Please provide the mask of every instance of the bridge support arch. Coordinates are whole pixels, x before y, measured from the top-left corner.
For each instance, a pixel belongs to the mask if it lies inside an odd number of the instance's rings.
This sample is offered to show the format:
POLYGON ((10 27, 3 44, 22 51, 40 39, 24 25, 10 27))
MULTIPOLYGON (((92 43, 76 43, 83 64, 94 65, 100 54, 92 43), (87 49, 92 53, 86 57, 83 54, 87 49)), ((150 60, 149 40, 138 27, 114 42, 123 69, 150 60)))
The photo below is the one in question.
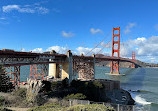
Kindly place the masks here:
POLYGON ((29 78, 31 79, 40 80, 46 80, 47 78, 47 64, 32 64, 34 65, 30 65, 30 74, 29 78))
POLYGON ((20 83, 20 66, 8 66, 10 67, 5 67, 6 69, 6 73, 10 78, 10 82, 14 83, 13 84, 16 88, 19 87, 20 83))
POLYGON ((69 83, 71 83, 73 74, 73 57, 70 49, 69 51, 68 49, 67 54, 67 61, 69 62, 63 63, 62 64, 62 74, 61 78, 63 79, 68 78, 69 79, 69 83))

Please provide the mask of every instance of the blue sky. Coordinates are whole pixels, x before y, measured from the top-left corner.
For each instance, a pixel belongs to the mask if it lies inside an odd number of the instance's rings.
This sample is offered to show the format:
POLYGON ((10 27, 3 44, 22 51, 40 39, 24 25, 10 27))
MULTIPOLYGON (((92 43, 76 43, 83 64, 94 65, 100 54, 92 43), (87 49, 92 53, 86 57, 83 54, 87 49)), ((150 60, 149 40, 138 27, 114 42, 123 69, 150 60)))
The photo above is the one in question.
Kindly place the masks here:
MULTIPOLYGON (((34 52, 42 52, 54 49, 58 52, 65 53, 67 49, 70 49, 76 54, 86 53, 98 43, 110 32, 111 32, 109 36, 105 39, 103 44, 96 49, 93 53, 95 53, 107 43, 112 37, 112 28, 120 26, 121 30, 121 47, 120 52, 123 57, 131 57, 132 50, 136 50, 136 58, 143 61, 148 62, 158 62, 158 43, 158 11, 157 9, 158 1, 154 0, 0 0, 0 38, 1 36, 0 45, 0 49, 6 48, 10 49, 28 51, 32 50, 34 52)), ((111 54, 111 49, 109 48, 106 49, 101 53, 109 55, 111 54)))

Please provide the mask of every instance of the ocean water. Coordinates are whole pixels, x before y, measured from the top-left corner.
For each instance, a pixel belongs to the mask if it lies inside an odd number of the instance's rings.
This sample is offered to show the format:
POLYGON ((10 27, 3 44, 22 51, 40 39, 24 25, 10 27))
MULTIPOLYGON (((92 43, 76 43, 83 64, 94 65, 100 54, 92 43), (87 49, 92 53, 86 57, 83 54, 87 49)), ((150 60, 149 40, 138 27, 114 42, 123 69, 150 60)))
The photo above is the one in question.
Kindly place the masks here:
POLYGON ((158 68, 138 68, 134 69, 128 68, 121 68, 120 71, 121 74, 125 74, 125 76, 114 76, 104 74, 110 72, 110 68, 108 67, 96 67, 96 73, 95 78, 97 79, 101 79, 106 78, 104 79, 119 80, 121 83, 121 88, 127 90, 131 90, 128 92, 130 92, 133 98, 136 102, 136 110, 139 111, 158 111, 158 68))
MULTIPOLYGON (((104 79, 119 80, 121 84, 121 88, 125 89, 126 90, 131 90, 128 92, 130 92, 133 98, 136 102, 136 111, 158 111, 158 68, 138 68, 134 69, 128 68, 120 68, 120 72, 121 74, 125 74, 125 76, 114 76, 104 74, 110 72, 110 68, 108 67, 96 67, 96 73, 95 78, 98 79, 104 79)), ((21 81, 26 81, 29 76, 30 66, 22 66, 21 69, 21 81)))

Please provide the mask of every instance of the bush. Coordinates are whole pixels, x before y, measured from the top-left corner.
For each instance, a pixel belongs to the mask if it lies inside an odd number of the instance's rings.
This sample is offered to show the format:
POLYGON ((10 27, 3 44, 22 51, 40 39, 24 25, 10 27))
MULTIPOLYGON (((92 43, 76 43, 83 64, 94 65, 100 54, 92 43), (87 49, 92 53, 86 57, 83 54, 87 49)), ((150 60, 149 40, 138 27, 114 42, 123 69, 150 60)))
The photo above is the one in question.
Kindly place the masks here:
POLYGON ((67 88, 69 86, 68 82, 68 78, 65 78, 62 82, 62 88, 67 88))
POLYGON ((19 88, 18 90, 15 90, 11 93, 15 96, 18 96, 24 98, 26 98, 26 93, 27 89, 23 88, 19 88))
POLYGON ((40 91, 41 92, 47 92, 51 91, 51 82, 49 81, 43 80, 42 83, 43 85, 40 91))
POLYGON ((2 106, 5 101, 5 98, 1 96, 0 97, 0 106, 2 106))
POLYGON ((71 87, 77 88, 81 86, 82 84, 83 83, 79 80, 72 80, 72 82, 70 84, 71 87))
POLYGON ((50 105, 46 105, 34 107, 28 110, 29 111, 61 111, 62 107, 60 105, 56 104, 48 104, 50 105))
POLYGON ((52 90, 56 90, 61 88, 62 87, 62 83, 61 82, 57 82, 53 81, 51 84, 51 86, 52 90))
POLYGON ((87 97, 81 93, 76 93, 78 94, 74 94, 68 95, 64 98, 68 100, 69 99, 80 99, 78 100, 83 99, 85 99, 87 97))
POLYGON ((9 75, 8 77, 7 74, 6 74, 4 69, 0 66, 0 92, 8 92, 12 91, 14 87, 13 86, 13 85, 10 81, 9 75))
POLYGON ((69 107, 63 107, 59 105, 53 104, 49 104, 51 105, 47 105, 35 107, 28 110, 29 111, 114 111, 114 109, 112 108, 108 108, 103 105, 96 104, 84 105, 77 105, 69 107))
POLYGON ((63 110, 61 111, 115 111, 113 110, 115 109, 106 107, 103 105, 95 104, 91 104, 89 105, 77 105, 66 108, 63 110))
POLYGON ((103 84, 97 81, 94 81, 93 84, 96 88, 103 88, 103 84))

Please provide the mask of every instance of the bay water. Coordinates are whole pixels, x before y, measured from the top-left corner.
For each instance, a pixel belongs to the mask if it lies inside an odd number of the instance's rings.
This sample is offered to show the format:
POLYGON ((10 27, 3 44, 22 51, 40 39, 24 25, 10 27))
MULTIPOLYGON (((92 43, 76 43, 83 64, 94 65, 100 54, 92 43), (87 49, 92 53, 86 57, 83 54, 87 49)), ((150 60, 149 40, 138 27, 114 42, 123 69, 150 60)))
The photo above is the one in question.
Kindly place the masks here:
POLYGON ((96 67, 96 73, 95 78, 98 79, 104 79, 102 78, 114 80, 119 80, 121 84, 121 88, 127 90, 131 93, 132 97, 136 102, 136 110, 139 111, 158 111, 158 68, 137 68, 133 69, 129 68, 120 68, 120 72, 121 74, 125 74, 125 76, 114 76, 104 74, 110 72, 110 68, 108 67, 96 67))

